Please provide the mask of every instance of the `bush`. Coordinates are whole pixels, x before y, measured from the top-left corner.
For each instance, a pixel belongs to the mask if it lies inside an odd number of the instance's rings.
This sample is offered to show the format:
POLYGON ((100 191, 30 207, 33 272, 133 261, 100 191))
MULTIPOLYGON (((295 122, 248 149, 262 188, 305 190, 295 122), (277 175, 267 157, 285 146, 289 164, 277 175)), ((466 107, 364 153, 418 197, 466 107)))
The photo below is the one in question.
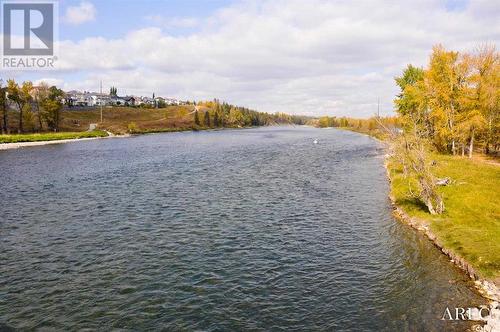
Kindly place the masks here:
POLYGON ((127 127, 128 127, 129 134, 130 133, 134 133, 138 132, 138 128, 135 122, 130 122, 127 127))

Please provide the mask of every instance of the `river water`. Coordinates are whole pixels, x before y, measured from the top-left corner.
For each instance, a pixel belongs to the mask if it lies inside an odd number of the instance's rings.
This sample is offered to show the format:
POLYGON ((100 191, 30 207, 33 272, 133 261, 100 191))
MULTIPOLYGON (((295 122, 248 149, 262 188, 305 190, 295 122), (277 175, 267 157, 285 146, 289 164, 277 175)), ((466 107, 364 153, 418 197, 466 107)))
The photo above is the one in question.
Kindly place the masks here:
POLYGON ((392 217, 383 160, 384 152, 380 144, 365 136, 345 131, 296 127, 271 127, 254 129, 157 134, 126 138, 87 141, 5 151, 0 151, 1 190, 0 199, 0 328, 55 330, 203 330, 207 331, 280 330, 420 331, 463 330, 467 325, 440 320, 446 308, 465 307, 483 302, 471 288, 471 283, 427 240, 392 217))

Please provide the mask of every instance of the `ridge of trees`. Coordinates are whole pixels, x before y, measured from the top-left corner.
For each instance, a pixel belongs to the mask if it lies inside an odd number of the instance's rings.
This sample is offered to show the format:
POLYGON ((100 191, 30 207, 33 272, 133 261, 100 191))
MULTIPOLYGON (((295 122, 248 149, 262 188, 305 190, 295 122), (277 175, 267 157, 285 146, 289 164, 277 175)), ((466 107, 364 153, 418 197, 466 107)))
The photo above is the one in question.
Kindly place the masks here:
POLYGON ((426 68, 419 68, 409 64, 400 76, 394 79, 401 90, 395 100, 396 111, 400 117, 404 129, 415 131, 416 135, 429 141, 440 152, 472 156, 475 146, 481 147, 486 154, 498 151, 500 138, 500 55, 493 46, 481 46, 471 53, 462 53, 446 50, 442 45, 436 45, 433 50, 426 68))
POLYGON ((444 153, 467 155, 471 159, 476 145, 480 145, 485 154, 498 152, 500 133, 500 56, 493 46, 483 46, 471 53, 462 53, 447 50, 439 44, 433 48, 427 68, 419 68, 409 64, 400 76, 395 78, 396 84, 400 87, 400 92, 394 101, 403 131, 398 135, 392 134, 391 138, 393 159, 402 166, 404 176, 407 180, 410 194, 425 204, 431 214, 441 214, 445 208, 442 196, 437 189, 438 181, 432 171, 433 162, 429 157, 429 150, 444 153), (416 183, 417 191, 412 189, 416 183))
POLYGON ((305 116, 291 115, 284 113, 274 113, 274 114, 252 110, 248 108, 232 105, 226 102, 220 102, 217 98, 211 101, 199 102, 198 101, 197 106, 206 108, 207 110, 203 112, 195 112, 195 120, 197 115, 198 117, 199 124, 203 124, 206 127, 236 127, 263 126, 277 124, 291 124, 302 125, 308 123, 312 118, 305 116))
POLYGON ((19 84, 12 79, 8 79, 5 85, 0 79, 0 96, 1 128, 2 134, 6 134, 10 133, 9 123, 16 120, 9 118, 9 111, 12 107, 17 113, 17 133, 23 133, 26 131, 33 132, 37 132, 45 130, 54 131, 58 131, 61 118, 61 111, 63 107, 62 100, 64 92, 55 86, 49 86, 45 82, 36 87, 29 80, 19 84))

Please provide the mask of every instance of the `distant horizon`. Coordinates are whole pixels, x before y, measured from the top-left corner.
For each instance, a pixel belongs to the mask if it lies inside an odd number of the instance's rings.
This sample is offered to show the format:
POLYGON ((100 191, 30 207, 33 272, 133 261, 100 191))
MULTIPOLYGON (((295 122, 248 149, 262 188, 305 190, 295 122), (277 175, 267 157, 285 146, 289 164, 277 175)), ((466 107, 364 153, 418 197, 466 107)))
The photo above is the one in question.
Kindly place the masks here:
POLYGON ((356 118, 368 118, 377 112, 377 100, 380 99, 380 115, 393 115, 393 101, 398 91, 394 79, 409 63, 419 67, 426 64, 433 45, 441 44, 448 49, 464 52, 483 44, 498 44, 500 33, 495 20, 500 16, 500 5, 497 1, 428 0, 424 2, 366 3, 316 0, 305 3, 301 1, 232 1, 228 0, 136 2, 69 0, 59 3, 59 58, 56 70, 16 72, 4 71, 4 79, 28 80, 56 85, 64 90, 99 91, 99 83, 103 81, 103 92, 114 85, 122 95, 149 95, 153 93, 183 100, 210 100, 215 98, 263 112, 279 112, 309 116, 344 116, 356 118))

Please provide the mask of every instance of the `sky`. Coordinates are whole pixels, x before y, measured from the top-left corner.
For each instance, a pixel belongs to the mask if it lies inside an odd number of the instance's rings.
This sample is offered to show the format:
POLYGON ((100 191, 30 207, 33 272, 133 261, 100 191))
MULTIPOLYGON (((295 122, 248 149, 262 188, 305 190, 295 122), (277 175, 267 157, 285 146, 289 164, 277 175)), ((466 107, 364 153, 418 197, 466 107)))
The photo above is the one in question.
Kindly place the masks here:
POLYGON ((101 80, 105 91, 116 85, 119 95, 155 95, 190 100, 210 100, 217 98, 234 104, 268 112, 286 112, 291 114, 369 117, 377 111, 379 100, 381 116, 393 114, 393 100, 398 91, 393 79, 409 64, 426 66, 433 45, 442 44, 445 48, 462 52, 471 51, 486 43, 498 46, 500 38, 500 1, 496 0, 343 1, 327 0, 198 0, 148 0, 144 1, 120 0, 59 0, 59 53, 56 71, 2 72, 0 77, 55 84, 66 90, 98 91, 101 80))

